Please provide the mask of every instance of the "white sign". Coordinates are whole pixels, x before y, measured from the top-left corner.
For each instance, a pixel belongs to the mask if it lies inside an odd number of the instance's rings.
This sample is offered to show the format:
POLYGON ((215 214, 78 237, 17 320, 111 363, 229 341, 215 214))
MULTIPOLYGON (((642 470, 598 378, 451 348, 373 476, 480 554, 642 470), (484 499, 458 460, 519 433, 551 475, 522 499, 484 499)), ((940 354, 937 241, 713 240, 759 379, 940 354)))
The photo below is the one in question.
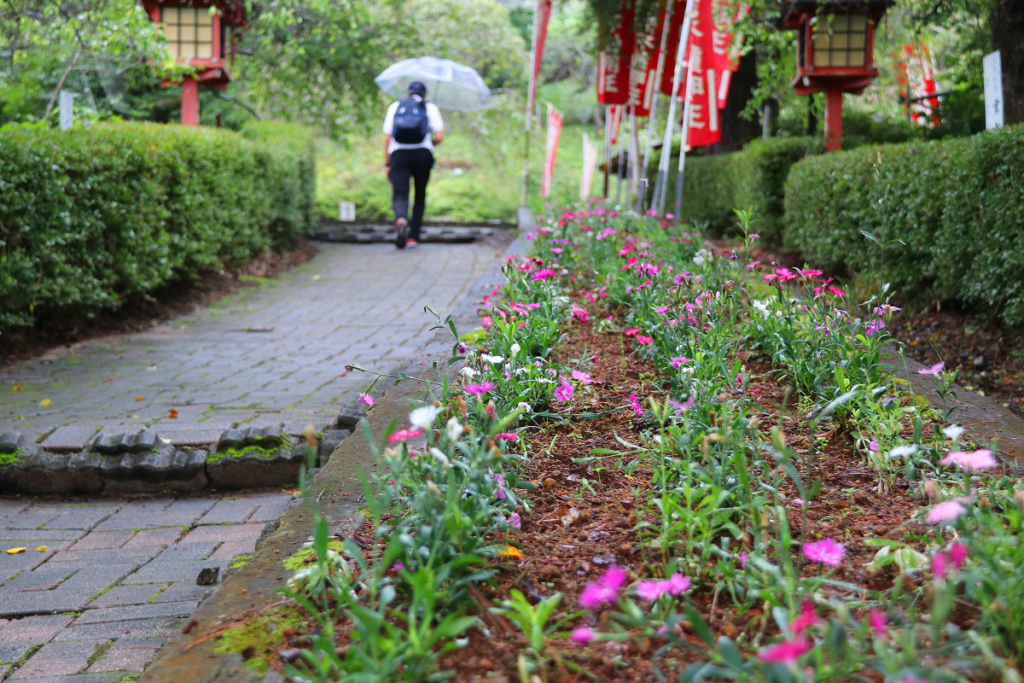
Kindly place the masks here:
POLYGON ((70 130, 73 126, 74 121, 73 106, 74 94, 62 89, 59 94, 59 126, 61 130, 70 130))
POLYGON ((352 202, 339 202, 339 220, 345 222, 352 222, 356 220, 355 204, 352 202))
POLYGON ((983 62, 984 86, 986 129, 1000 128, 1004 126, 1004 95, 1002 77, 1001 54, 998 50, 985 56, 983 62))

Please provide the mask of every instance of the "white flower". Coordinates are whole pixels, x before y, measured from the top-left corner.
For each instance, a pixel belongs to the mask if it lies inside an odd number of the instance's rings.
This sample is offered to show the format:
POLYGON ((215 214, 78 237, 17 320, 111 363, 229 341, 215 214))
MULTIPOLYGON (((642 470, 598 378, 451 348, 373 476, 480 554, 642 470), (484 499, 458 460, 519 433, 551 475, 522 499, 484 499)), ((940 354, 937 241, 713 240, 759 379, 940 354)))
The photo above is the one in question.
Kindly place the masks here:
POLYGON ((771 314, 766 304, 756 299, 753 303, 753 307, 762 313, 763 317, 768 318, 771 314))
POLYGON ((532 412, 531 406, 525 402, 519 402, 517 405, 517 409, 523 412, 524 414, 532 412))
POLYGON ((892 449, 889 454, 891 458, 898 458, 907 457, 917 452, 917 445, 910 445, 908 446, 899 446, 892 449))
POLYGON ((477 374, 475 370, 468 366, 464 366, 459 372, 459 374, 468 379, 471 378, 477 374))
POLYGON ((948 438, 952 440, 956 440, 960 438, 964 431, 965 431, 963 427, 953 424, 955 425, 950 425, 943 429, 943 434, 948 438))
POLYGON ((410 414, 409 419, 410 423, 413 428, 419 428, 428 429, 432 426, 437 416, 440 412, 440 408, 433 406, 425 406, 414 409, 410 414))
POLYGON ((709 259, 713 258, 713 254, 706 249, 702 249, 697 252, 693 258, 694 263, 699 266, 704 264, 709 259))
POLYGON ((510 348, 510 352, 512 356, 516 356, 521 350, 521 346, 517 343, 513 343, 510 348))
POLYGON ((435 447, 431 447, 430 450, 431 455, 440 463, 446 467, 450 467, 451 465, 450 461, 446 455, 442 451, 435 447))
POLYGON ((492 364, 497 364, 503 362, 504 358, 496 355, 482 354, 481 358, 485 361, 492 364))
POLYGON ((463 425, 461 423, 456 417, 451 417, 446 424, 446 433, 449 439, 454 442, 458 440, 464 431, 463 425))

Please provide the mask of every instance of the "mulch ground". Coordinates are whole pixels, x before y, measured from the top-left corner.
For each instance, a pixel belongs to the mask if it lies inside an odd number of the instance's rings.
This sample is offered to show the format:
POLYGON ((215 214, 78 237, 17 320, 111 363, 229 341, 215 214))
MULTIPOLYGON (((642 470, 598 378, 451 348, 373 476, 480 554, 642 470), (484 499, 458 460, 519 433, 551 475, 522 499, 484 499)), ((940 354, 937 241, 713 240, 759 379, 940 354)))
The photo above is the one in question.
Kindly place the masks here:
POLYGON ((43 355, 54 348, 113 334, 126 334, 147 330, 168 320, 183 316, 205 307, 244 288, 258 284, 258 279, 276 278, 290 269, 312 259, 318 249, 304 238, 295 248, 282 252, 266 252, 239 266, 206 273, 195 283, 178 283, 155 292, 151 300, 131 301, 116 312, 103 313, 92 319, 69 320, 65 317, 43 322, 39 327, 28 330, 9 330, 0 337, 0 373, 16 363, 43 355))

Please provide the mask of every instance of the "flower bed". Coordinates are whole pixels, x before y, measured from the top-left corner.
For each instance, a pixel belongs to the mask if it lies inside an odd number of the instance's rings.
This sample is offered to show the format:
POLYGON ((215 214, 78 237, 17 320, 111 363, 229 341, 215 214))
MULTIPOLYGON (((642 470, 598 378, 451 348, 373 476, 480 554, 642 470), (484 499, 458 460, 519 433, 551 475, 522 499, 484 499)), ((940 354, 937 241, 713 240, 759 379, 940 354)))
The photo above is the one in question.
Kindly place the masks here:
POLYGON ((929 369, 947 405, 933 408, 893 379, 880 357, 895 308, 882 300, 853 305, 842 290, 814 269, 779 268, 749 259, 755 226, 741 213, 745 242, 736 250, 717 254, 698 235, 597 210, 564 216, 534 233, 534 255, 505 265, 506 283, 483 301, 483 329, 460 337, 449 320, 438 323, 453 334, 452 365, 466 363, 458 375, 423 380, 427 399, 377 444, 382 467, 364 478, 367 521, 353 538, 330 540, 328 522, 321 518, 282 606, 257 618, 288 622, 280 637, 245 650, 253 667, 275 667, 295 680, 486 680, 845 680, 860 674, 871 680, 1015 680, 1024 652, 1024 621, 1013 612, 1024 591, 1020 482, 1009 479, 990 449, 970 447, 949 406, 956 386, 940 364, 929 369))

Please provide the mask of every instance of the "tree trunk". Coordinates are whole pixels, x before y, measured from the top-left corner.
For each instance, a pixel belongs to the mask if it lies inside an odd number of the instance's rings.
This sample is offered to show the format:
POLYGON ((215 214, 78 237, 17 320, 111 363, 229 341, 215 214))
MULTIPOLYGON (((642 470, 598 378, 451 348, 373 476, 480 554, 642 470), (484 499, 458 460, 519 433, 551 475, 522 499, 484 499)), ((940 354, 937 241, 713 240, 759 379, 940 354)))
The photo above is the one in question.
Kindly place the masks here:
POLYGON ((749 120, 740 116, 758 83, 755 54, 751 52, 741 58, 737 71, 733 73, 725 108, 720 113, 720 122, 722 134, 722 141, 709 148, 709 154, 719 154, 740 150, 750 141, 760 136, 762 128, 756 118, 749 120))
POLYGON ((994 49, 999 50, 1001 54, 1005 108, 1005 124, 1010 125, 1024 122, 1024 37, 1024 4, 1019 0, 993 0, 990 21, 991 34, 994 49))

